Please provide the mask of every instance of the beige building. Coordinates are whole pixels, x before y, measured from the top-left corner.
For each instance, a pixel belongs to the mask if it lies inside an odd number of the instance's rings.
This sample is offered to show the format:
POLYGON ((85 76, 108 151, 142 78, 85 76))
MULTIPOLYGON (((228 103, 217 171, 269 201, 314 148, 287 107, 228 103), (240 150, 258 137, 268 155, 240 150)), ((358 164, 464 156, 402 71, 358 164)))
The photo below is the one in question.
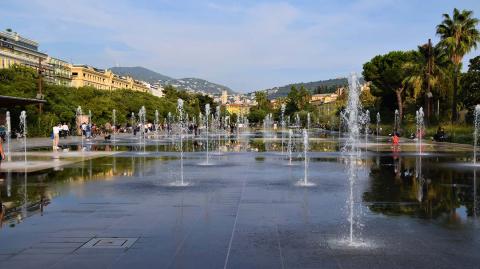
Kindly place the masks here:
POLYGON ((223 105, 227 104, 228 98, 228 94, 226 90, 223 90, 220 98, 221 104, 223 105))
POLYGON ((39 64, 44 64, 47 58, 46 54, 38 51, 38 43, 32 40, 23 37, 19 35, 19 34, 8 29, 6 32, 0 31, 0 68, 8 68, 14 64, 28 66, 34 68, 38 70, 39 64))
POLYGON ((8 29, 6 32, 0 32, 0 68, 8 68, 14 65, 21 65, 33 68, 38 71, 40 69, 43 78, 46 82, 59 85, 70 86, 71 79, 70 66, 66 61, 50 57, 46 54, 39 51, 37 42, 19 35, 19 34, 8 29))
POLYGON ((234 104, 227 104, 226 106, 226 110, 231 114, 235 113, 236 115, 241 116, 247 116, 245 115, 249 114, 250 108, 251 106, 247 104, 240 104, 236 103, 234 104))
POLYGON ((130 89, 136 91, 146 92, 150 92, 150 88, 142 82, 134 79, 130 77, 122 77, 117 75, 113 73, 109 70, 98 69, 90 66, 84 65, 71 65, 72 86, 77 88, 87 86, 93 87, 98 89, 107 90, 126 89, 130 89))
POLYGON ((51 75, 47 78, 51 81, 47 81, 49 82, 58 85, 67 86, 71 86, 71 66, 68 62, 52 57, 48 57, 47 59, 47 63, 51 70, 51 75))

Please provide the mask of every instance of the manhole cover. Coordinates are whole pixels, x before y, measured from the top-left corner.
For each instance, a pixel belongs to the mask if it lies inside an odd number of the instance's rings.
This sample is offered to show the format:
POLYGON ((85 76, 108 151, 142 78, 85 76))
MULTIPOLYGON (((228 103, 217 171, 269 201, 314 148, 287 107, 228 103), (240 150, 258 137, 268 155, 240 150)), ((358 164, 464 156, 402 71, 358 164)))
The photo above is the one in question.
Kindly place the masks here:
POLYGON ((94 238, 90 240, 81 247, 83 248, 128 248, 134 244, 138 238, 126 238, 114 237, 111 237, 107 238, 94 238))

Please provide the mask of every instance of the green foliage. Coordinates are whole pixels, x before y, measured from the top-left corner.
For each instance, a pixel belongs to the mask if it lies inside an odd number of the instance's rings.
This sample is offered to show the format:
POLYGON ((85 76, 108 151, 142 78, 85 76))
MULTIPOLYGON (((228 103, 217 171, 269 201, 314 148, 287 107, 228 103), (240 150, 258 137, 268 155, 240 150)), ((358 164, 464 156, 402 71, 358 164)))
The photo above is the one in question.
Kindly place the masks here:
POLYGON ((247 117, 249 121, 250 122, 256 124, 262 122, 267 114, 272 112, 272 106, 269 100, 268 99, 267 93, 263 91, 259 91, 255 93, 255 100, 256 98, 257 105, 251 108, 248 116, 247 117))
POLYGON ((441 39, 439 43, 441 47, 449 57, 454 66, 454 69, 452 73, 453 84, 452 107, 452 116, 451 120, 452 122, 456 120, 457 112, 457 104, 458 80, 460 73, 463 56, 469 52, 474 48, 478 48, 476 44, 480 42, 480 33, 476 28, 478 24, 479 20, 473 17, 473 11, 464 10, 460 11, 455 8, 452 17, 448 14, 443 14, 443 20, 441 24, 437 25, 437 35, 439 35, 441 39))
POLYGON ((313 109, 309 102, 311 98, 311 95, 309 91, 303 86, 301 86, 299 90, 294 86, 292 86, 290 91, 287 97, 286 108, 286 115, 292 115, 295 113, 299 111, 312 111, 313 109))
POLYGON ((406 93, 406 80, 409 75, 408 69, 405 68, 407 64, 415 60, 417 52, 413 51, 402 52, 404 51, 393 51, 383 55, 379 55, 363 65, 363 75, 366 81, 371 81, 371 92, 373 96, 381 97, 382 107, 388 107, 391 111, 395 101, 400 113, 400 118, 402 118, 403 114, 404 101, 406 93))
POLYGON ((268 113, 267 111, 262 109, 257 106, 251 108, 249 113, 247 117, 248 117, 249 122, 254 123, 258 123, 262 122, 268 113))
MULTIPOLYGON (((141 106, 145 106, 147 113, 147 120, 153 122, 155 109, 159 111, 161 121, 167 117, 168 112, 176 114, 177 98, 183 98, 185 111, 191 116, 197 116, 206 103, 215 105, 211 97, 194 94, 189 94, 183 91, 178 91, 169 85, 165 89, 165 98, 156 97, 151 94, 124 89, 111 91, 100 90, 89 87, 76 88, 51 85, 45 85, 43 92, 47 101, 43 108, 43 114, 39 113, 38 106, 33 105, 27 106, 29 136, 48 136, 53 125, 63 121, 75 125, 76 108, 80 106, 86 115, 90 110, 92 114, 92 122, 101 125, 112 121, 112 110, 116 109, 117 123, 126 124, 132 112, 137 114, 141 106)), ((24 67, 15 66, 12 68, 0 70, 0 94, 4 95, 35 98, 37 91, 37 76, 34 70, 24 67)), ((23 107, 12 108, 12 126, 18 126, 18 115, 23 107)))
POLYGON ((461 84, 460 101, 468 108, 473 108, 476 104, 480 104, 480 55, 470 60, 469 68, 467 73, 463 74, 461 80, 461 84))
POLYGON ((260 91, 255 93, 255 98, 257 103, 257 107, 262 110, 267 111, 269 111, 271 108, 271 104, 269 100, 268 101, 267 93, 262 91, 260 91))

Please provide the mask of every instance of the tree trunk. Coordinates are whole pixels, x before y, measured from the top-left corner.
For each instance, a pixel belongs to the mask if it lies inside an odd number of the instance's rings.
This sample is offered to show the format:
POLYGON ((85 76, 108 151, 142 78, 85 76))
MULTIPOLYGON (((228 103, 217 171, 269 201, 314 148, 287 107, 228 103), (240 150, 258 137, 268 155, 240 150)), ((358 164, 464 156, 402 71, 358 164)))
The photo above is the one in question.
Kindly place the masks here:
POLYGON ((398 124, 399 129, 401 129, 401 124, 403 117, 403 107, 402 96, 403 88, 402 88, 395 90, 395 91, 397 99, 399 115, 398 124))
POLYGON ((456 108, 457 102, 458 83, 458 71, 459 67, 457 66, 454 67, 453 80, 453 89, 452 108, 452 112, 451 121, 452 125, 456 120, 457 122, 457 106, 456 108))

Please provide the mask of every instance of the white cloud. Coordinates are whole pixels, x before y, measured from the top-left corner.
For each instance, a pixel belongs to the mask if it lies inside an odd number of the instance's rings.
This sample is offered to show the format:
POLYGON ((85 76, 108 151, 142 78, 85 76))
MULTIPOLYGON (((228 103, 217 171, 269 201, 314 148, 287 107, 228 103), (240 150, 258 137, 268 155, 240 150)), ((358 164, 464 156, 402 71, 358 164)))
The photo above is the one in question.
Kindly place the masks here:
MULTIPOLYGON (((57 42, 99 43, 104 57, 96 57, 98 53, 93 53, 90 63, 105 67, 118 63, 122 65, 141 65, 175 77, 200 77, 216 82, 223 83, 236 89, 247 90, 274 86, 287 82, 313 80, 346 74, 352 71, 361 71, 361 64, 373 56, 394 49, 413 49, 429 37, 434 37, 434 24, 409 24, 416 14, 408 12, 416 6, 399 0, 366 0, 352 1, 337 5, 325 1, 311 8, 286 2, 262 2, 246 4, 227 4, 207 1, 198 12, 169 11, 159 7, 137 5, 131 1, 100 1, 88 0, 80 1, 33 0, 21 2, 15 16, 25 19, 36 20, 52 26, 48 28, 32 25, 43 41, 53 45, 57 42), (391 18, 386 15, 402 11, 401 16, 391 18), (33 19, 31 14, 38 14, 33 19)), ((88 59, 88 51, 71 51, 72 55, 83 53, 82 59, 88 59)), ((172 5, 173 1, 164 1, 165 6, 172 5)))

